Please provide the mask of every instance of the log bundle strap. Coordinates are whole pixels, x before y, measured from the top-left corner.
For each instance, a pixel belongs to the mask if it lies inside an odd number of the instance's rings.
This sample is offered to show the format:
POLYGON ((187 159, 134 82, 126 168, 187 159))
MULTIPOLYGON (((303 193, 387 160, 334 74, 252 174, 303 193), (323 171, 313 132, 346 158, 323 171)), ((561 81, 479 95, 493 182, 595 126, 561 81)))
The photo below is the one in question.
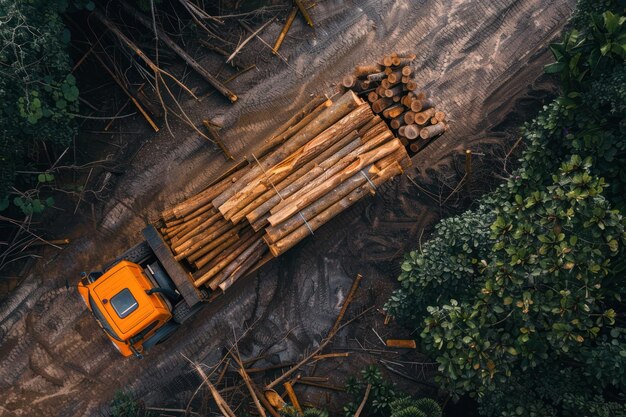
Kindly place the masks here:
MULTIPOLYGON (((381 117, 374 113, 371 106, 349 90, 335 101, 317 97, 313 99, 298 113, 262 142, 262 146, 247 158, 249 163, 234 170, 227 176, 203 191, 162 213, 164 226, 161 232, 178 260, 189 268, 194 285, 215 291, 224 291, 240 278, 250 273, 272 257, 282 254, 341 212, 367 195, 374 194, 381 184, 402 173, 411 163, 405 147, 389 128, 381 117)), ((361 67, 358 72, 367 75, 371 68, 361 67)))

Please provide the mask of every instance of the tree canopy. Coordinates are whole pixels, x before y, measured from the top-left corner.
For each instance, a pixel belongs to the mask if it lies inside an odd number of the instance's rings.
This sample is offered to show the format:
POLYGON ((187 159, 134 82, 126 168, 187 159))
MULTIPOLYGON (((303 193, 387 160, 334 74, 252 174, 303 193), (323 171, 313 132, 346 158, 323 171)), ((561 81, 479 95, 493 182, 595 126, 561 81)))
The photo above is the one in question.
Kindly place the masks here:
POLYGON ((478 208, 445 220, 438 225, 432 238, 421 249, 406 254, 399 279, 401 286, 387 303, 387 310, 421 333, 422 347, 438 361, 441 385, 457 396, 467 394, 477 397, 483 415, 574 416, 626 415, 626 327, 624 321, 625 257, 626 123, 624 118, 626 102, 626 21, 622 1, 599 2, 582 1, 562 42, 550 46, 556 62, 546 67, 546 72, 560 75, 561 94, 522 129, 526 147, 519 168, 507 182, 482 199, 478 208))

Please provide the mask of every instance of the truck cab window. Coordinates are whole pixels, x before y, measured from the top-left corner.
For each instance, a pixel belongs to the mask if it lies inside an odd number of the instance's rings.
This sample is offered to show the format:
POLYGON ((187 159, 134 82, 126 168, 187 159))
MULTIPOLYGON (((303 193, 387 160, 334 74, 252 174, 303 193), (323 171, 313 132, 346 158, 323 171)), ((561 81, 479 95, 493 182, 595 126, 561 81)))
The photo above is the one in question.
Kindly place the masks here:
POLYGON ((125 288, 117 294, 111 298, 110 302, 118 316, 121 318, 125 318, 126 317, 138 308, 138 303, 131 293, 129 289, 125 288))

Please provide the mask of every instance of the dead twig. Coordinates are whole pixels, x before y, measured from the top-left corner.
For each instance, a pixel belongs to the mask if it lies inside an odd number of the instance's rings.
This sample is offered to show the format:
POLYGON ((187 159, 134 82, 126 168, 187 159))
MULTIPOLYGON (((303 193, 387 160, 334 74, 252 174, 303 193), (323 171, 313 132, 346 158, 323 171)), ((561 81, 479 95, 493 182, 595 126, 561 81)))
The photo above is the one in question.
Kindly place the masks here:
POLYGON ((368 384, 363 398, 359 406, 354 415, 354 417, 359 417, 362 412, 364 408, 370 393, 372 387, 371 384, 368 384))
MULTIPOLYGON (((266 389, 271 389, 282 382, 297 370, 308 362, 326 347, 337 333, 343 326, 338 326, 347 309, 348 305, 352 300, 360 282, 361 282, 362 277, 359 273, 354 281, 351 289, 338 316, 338 320, 335 321, 335 324, 325 339, 318 345, 320 346, 283 374, 268 385, 267 384, 266 389)), ((351 322, 350 321, 344 325, 344 326, 351 322)))
POLYGON ((231 55, 227 58, 226 62, 229 63, 249 41, 255 37, 264 29, 275 20, 275 17, 274 17, 268 21, 261 26, 260 28, 255 31, 247 38, 241 43, 240 43, 231 55))

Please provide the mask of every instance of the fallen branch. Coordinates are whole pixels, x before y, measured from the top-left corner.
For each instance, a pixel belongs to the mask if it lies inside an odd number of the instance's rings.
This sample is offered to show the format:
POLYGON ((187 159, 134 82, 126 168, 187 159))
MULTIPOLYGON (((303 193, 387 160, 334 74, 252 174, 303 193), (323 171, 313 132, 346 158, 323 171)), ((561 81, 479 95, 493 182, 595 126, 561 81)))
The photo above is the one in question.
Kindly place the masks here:
POLYGON ((237 47, 234 51, 228 58, 225 63, 229 63, 239 52, 250 40, 256 36, 271 23, 275 20, 275 16, 260 27, 260 28, 255 31, 247 38, 240 44, 237 47))
MULTIPOLYGON (((361 280, 362 276, 358 274, 353 283, 350 292, 343 305, 335 324, 325 339, 318 345, 320 346, 283 374, 265 387, 267 389, 271 389, 281 383, 297 370, 319 354, 330 342, 339 330, 343 327, 338 324, 343 316, 356 291, 361 280)), ((345 324, 346 325, 352 322, 352 320, 345 324)))
POLYGON ((372 387, 371 384, 368 384, 363 398, 359 406, 354 415, 354 417, 359 417, 362 412, 364 408, 370 393, 372 387))

